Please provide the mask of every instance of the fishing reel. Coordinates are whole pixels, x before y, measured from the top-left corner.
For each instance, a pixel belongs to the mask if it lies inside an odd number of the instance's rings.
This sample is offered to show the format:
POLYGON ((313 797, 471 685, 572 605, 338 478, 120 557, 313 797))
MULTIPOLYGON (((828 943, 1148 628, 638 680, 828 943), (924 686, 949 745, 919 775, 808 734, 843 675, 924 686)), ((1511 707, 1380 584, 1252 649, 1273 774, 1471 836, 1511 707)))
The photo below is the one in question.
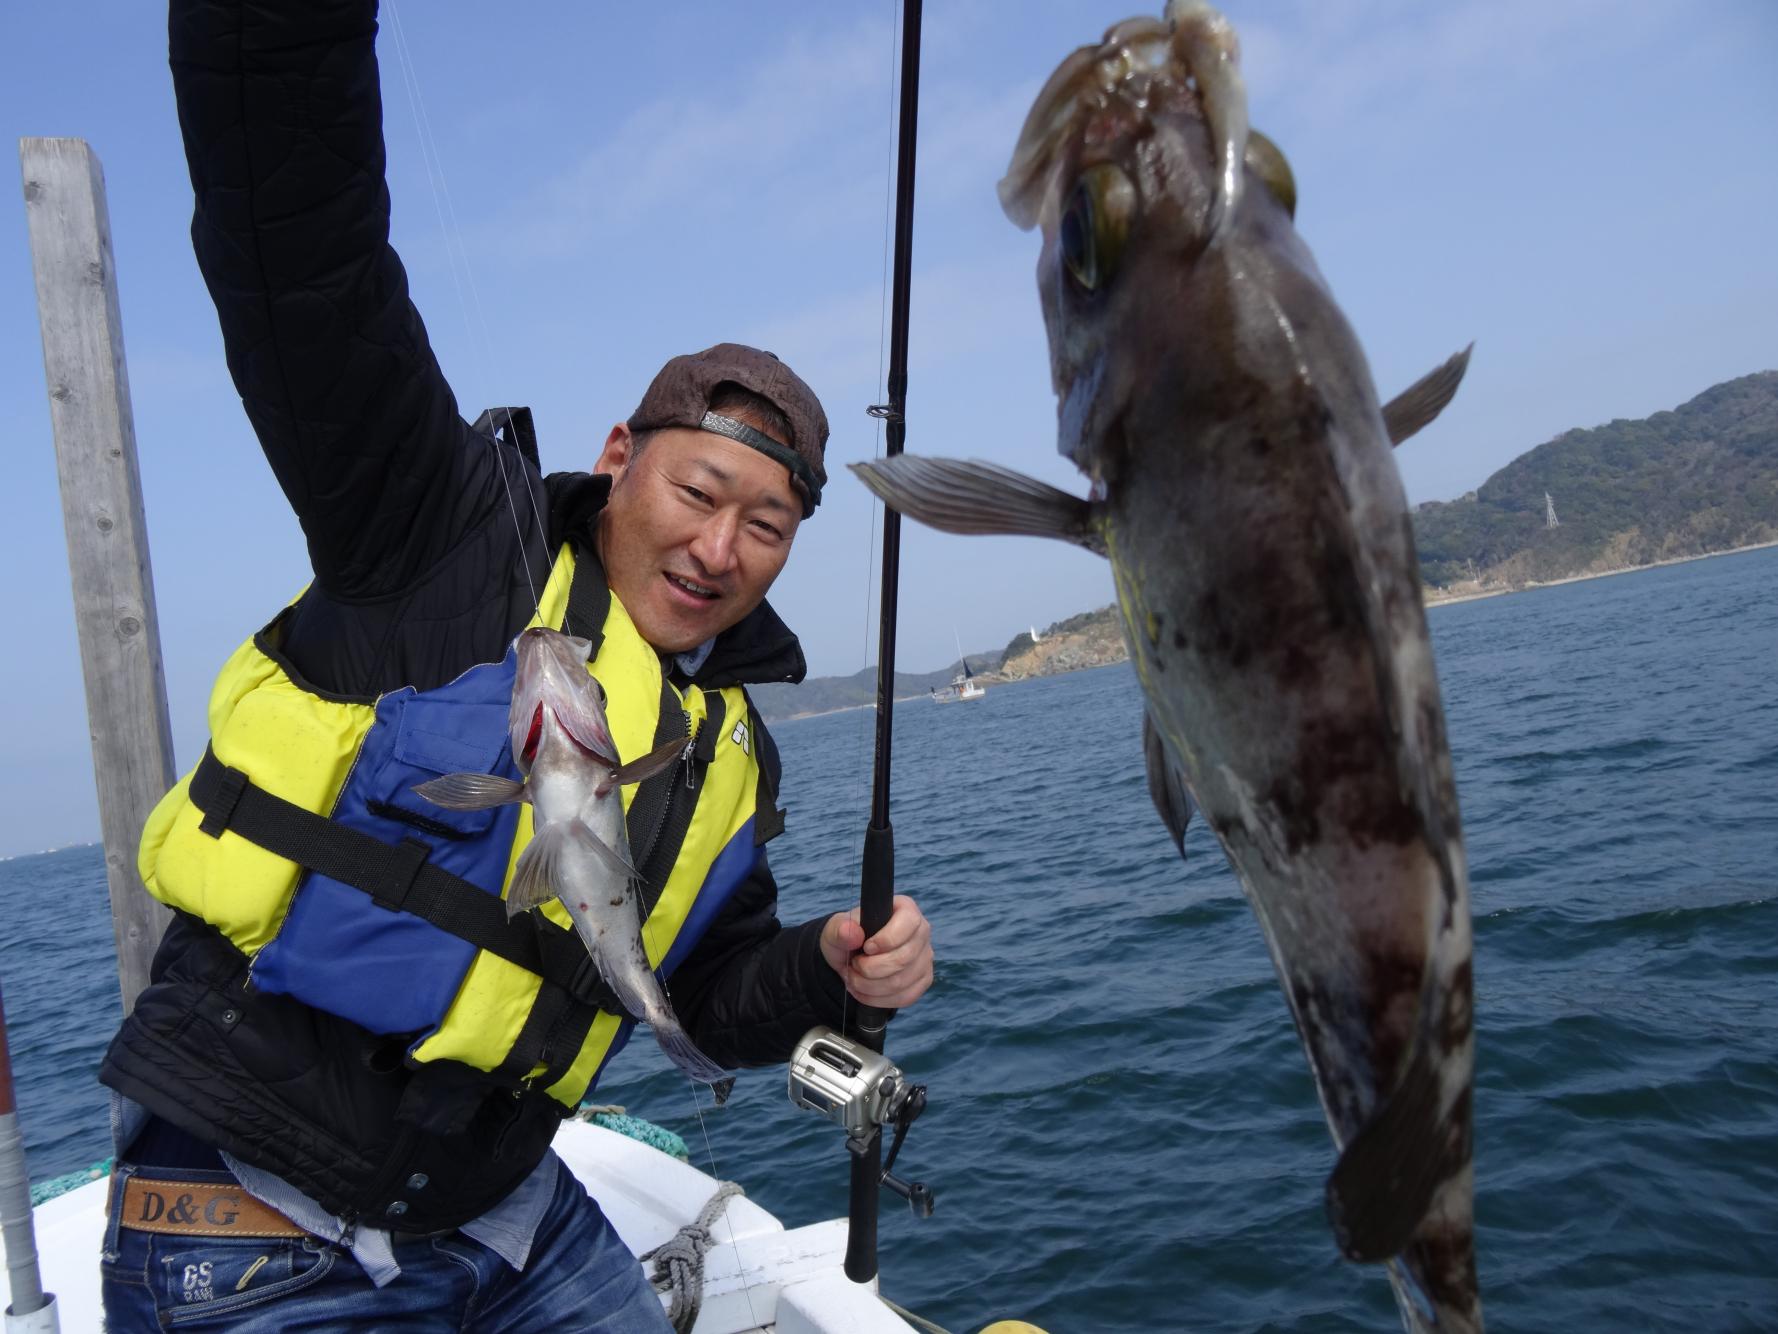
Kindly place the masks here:
POLYGON ((880 1184, 907 1200, 916 1217, 931 1217, 935 1195, 923 1182, 904 1182, 890 1173, 910 1126, 926 1107, 926 1086, 909 1083, 901 1070, 881 1054, 824 1026, 811 1029, 797 1044, 788 1067, 789 1100, 798 1107, 816 1112, 846 1128, 848 1150, 857 1157, 869 1153, 885 1125, 894 1126, 894 1136, 882 1166, 880 1184))

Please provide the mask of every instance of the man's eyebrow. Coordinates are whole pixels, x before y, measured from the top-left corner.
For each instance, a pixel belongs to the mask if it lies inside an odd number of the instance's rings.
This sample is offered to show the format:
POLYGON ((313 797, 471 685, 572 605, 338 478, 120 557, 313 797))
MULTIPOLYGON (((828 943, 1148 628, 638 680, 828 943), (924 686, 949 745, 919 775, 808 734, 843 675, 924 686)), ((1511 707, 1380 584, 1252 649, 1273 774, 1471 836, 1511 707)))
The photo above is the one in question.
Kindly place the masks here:
MULTIPOLYGON (((705 473, 716 481, 725 485, 733 486, 738 481, 734 473, 705 458, 695 457, 689 461, 693 467, 705 473)), ((801 509, 772 493, 766 492, 758 497, 755 503, 778 513, 801 515, 801 509)))

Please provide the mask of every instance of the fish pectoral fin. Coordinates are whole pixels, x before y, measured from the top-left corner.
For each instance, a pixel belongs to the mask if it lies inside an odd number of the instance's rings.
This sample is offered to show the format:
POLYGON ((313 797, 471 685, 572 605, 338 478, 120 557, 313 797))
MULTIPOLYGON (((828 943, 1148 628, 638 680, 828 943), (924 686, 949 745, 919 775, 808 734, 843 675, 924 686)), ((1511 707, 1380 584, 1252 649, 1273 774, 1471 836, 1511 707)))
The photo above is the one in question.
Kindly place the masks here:
POLYGON ((1143 724, 1143 746, 1151 798, 1180 855, 1184 856, 1184 838, 1188 824, 1196 807, 1178 764, 1169 753, 1150 715, 1145 712, 1143 724))
POLYGON ((905 454, 847 466, 891 509, 942 531, 966 535, 987 534, 1035 536, 1065 540, 1105 556, 1105 542, 1101 527, 1102 507, 1011 469, 983 462, 940 459, 905 454))
POLYGON ((1422 377, 1383 407, 1382 414, 1391 444, 1398 445, 1418 432, 1435 419, 1452 400, 1464 376, 1474 346, 1474 342, 1422 377))
POLYGON ((413 786, 413 791, 435 805, 455 810, 480 810, 526 799, 525 784, 521 781, 490 774, 459 772, 413 786))
POLYGON ((682 738, 669 742, 643 757, 617 767, 613 776, 618 785, 628 785, 641 782, 668 768, 677 761, 691 743, 689 739, 682 738))
POLYGON ((550 824, 538 830, 522 851, 515 865, 505 900, 509 919, 521 912, 538 907, 556 897, 555 885, 559 883, 559 863, 562 850, 567 844, 570 826, 566 824, 550 824))
POLYGON ((1441 1075, 1422 1040, 1396 1089, 1347 1144, 1326 1184, 1326 1210, 1337 1243, 1348 1260, 1377 1263, 1403 1252, 1429 1207, 1434 1193, 1448 1174, 1448 1127, 1440 1112, 1441 1075))

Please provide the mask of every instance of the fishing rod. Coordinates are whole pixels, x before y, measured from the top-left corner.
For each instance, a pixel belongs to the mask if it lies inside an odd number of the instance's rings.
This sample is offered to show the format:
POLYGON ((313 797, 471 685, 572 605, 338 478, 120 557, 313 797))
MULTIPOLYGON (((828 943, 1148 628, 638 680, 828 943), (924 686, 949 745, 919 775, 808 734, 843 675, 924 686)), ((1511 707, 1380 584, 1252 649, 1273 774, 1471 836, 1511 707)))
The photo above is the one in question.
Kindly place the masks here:
MULTIPOLYGON (((865 1283, 877 1277, 877 1230, 880 1187, 885 1185, 908 1201, 916 1217, 931 1216, 933 1194, 923 1183, 902 1181, 889 1174, 909 1127, 926 1105, 926 1093, 883 1056, 885 1030, 892 1011, 860 1005, 842 1035, 819 1027, 800 1042, 790 1066, 790 1097, 796 1104, 822 1113, 846 1126, 850 1159, 849 1229, 844 1271, 853 1282, 865 1283), (892 1124, 895 1136, 886 1162, 882 1152, 882 1127, 892 1124)), ((901 515, 886 507, 884 513, 873 793, 861 864, 860 922, 867 939, 883 928, 893 915, 894 847, 889 805, 901 515)), ((902 454, 906 435, 905 413, 922 0, 904 0, 901 48, 888 402, 869 408, 870 415, 885 421, 886 456, 902 454)))
MULTIPOLYGON (((861 923, 866 939, 884 927, 893 913, 894 845, 890 813, 892 718, 898 600, 901 515, 885 506, 883 535, 876 721, 872 808, 864 839, 860 893, 861 923)), ((906 435, 906 403, 922 0, 904 0, 899 102, 889 370, 887 380, 888 403, 877 410, 885 422, 886 457, 902 454, 906 435)), ((844 1270, 855 1283, 876 1277, 879 1187, 888 1183, 909 1201, 917 1215, 931 1213, 931 1194, 919 1183, 904 1185, 887 1174, 908 1127, 925 1105, 925 1089, 905 1084, 897 1072, 880 1077, 881 1113, 896 1123, 896 1137, 888 1165, 882 1162, 881 1123, 865 1145, 850 1144, 849 1234, 844 1270)), ((880 1056, 890 1011, 864 1005, 857 1012, 849 1035, 880 1056)))

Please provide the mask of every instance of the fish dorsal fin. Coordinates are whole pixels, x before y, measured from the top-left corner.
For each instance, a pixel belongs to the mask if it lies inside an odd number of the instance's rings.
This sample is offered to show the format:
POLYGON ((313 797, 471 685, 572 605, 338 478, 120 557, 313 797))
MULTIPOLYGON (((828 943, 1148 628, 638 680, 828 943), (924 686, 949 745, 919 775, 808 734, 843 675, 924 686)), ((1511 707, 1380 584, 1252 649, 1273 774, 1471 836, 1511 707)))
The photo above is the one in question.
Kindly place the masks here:
POLYGON ((1470 345, 1418 380, 1382 408, 1384 423, 1392 445, 1399 445, 1434 420, 1452 400, 1465 374, 1474 344, 1470 345))

